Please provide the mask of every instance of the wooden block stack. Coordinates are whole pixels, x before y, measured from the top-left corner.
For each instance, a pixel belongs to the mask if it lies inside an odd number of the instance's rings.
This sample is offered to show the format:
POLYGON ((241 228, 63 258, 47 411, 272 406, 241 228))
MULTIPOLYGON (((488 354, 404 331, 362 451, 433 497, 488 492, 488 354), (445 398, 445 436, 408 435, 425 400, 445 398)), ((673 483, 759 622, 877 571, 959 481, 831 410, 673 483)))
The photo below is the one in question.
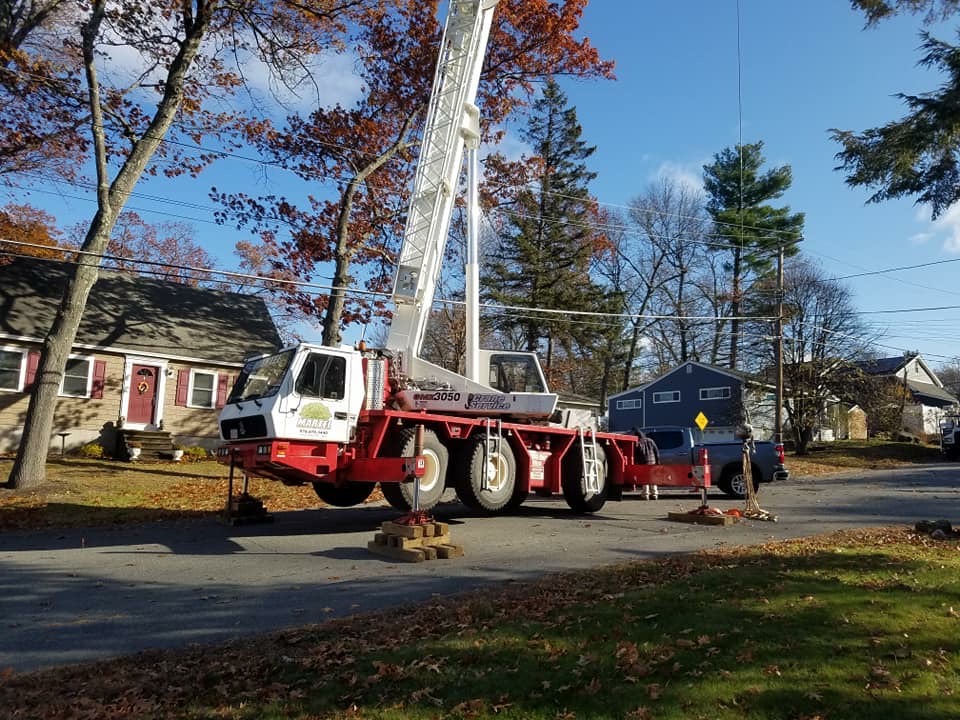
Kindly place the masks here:
POLYGON ((696 524, 722 526, 726 526, 734 524, 740 520, 737 517, 723 514, 709 514, 694 512, 668 512, 668 520, 696 524))
POLYGON ((420 562, 425 560, 448 559, 463 556, 464 552, 462 546, 450 544, 449 524, 440 522, 428 522, 420 524, 408 525, 387 521, 382 523, 381 531, 376 534, 374 540, 368 542, 368 549, 372 552, 398 560, 410 562, 420 562))

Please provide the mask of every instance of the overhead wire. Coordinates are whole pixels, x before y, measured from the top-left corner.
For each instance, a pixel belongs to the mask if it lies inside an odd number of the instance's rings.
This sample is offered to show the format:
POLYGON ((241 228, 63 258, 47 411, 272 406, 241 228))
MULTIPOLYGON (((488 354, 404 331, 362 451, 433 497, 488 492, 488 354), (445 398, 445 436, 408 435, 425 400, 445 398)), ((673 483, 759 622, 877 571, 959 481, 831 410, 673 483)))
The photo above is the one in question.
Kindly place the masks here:
MULTIPOLYGON (((219 156, 270 167, 275 167, 302 176, 303 172, 288 167, 281 162, 245 155, 239 153, 195 143, 189 143, 162 136, 160 140, 165 143, 219 156)), ((950 259, 941 261, 856 273, 830 279, 840 280, 879 275, 960 261, 960 259, 950 259)), ((204 211, 212 211, 211 207, 144 193, 134 193, 134 196, 153 202, 177 205, 204 211)), ((164 212, 150 208, 129 207, 140 212, 148 212, 193 222, 219 225, 223 224, 216 221, 164 212)), ((742 241, 744 230, 769 232, 774 235, 790 235, 795 237, 795 233, 766 228, 729 223, 712 223, 716 225, 728 225, 738 230, 742 241)), ((865 311, 861 314, 902 313, 954 309, 958 306, 941 306, 934 308, 904 308, 891 310, 865 311)), ((331 143, 315 137, 314 142, 344 152, 370 152, 359 148, 354 148, 338 143, 331 143)), ((732 248, 737 246, 731 244, 713 243, 707 241, 689 240, 686 242, 696 242, 705 246, 717 248, 732 248)), ((599 205, 605 207, 631 209, 636 208, 636 204, 624 205, 594 200, 599 205)), ((892 278, 900 282, 951 294, 960 294, 951 291, 915 284, 899 278, 892 278)), ((738 109, 742 114, 742 106, 740 70, 738 64, 738 109)), ((344 181, 344 177, 333 175, 316 175, 318 179, 344 181)), ((581 226, 595 229, 605 227, 603 223, 588 223, 582 222, 581 226)), ((705 219, 698 216, 680 216, 671 213, 671 217, 680 217, 701 222, 705 219)), ((33 186, 19 188, 51 194, 58 194, 51 191, 39 189, 33 186)), ((626 226, 607 224, 605 229, 630 229, 626 226)), ((643 208, 644 212, 662 214, 667 213, 649 208, 643 208)), ((333 290, 334 286, 317 285, 316 289, 333 290)), ((283 224, 290 224, 282 218, 271 218, 271 220, 283 224)), ((499 208, 498 211, 508 214, 512 212, 517 216, 515 211, 499 208)), ((92 188, 90 184, 85 185, 78 182, 73 186, 92 188)), ((550 194, 562 197, 568 196, 560 192, 550 192, 550 194)), ((732 237, 719 234, 712 234, 705 237, 732 237)), ((339 288, 343 290, 364 293, 368 291, 339 288)), ((739 26, 738 28, 738 59, 740 50, 739 26)), ((97 202, 88 198, 70 198, 80 200, 97 202)), ((655 236, 660 239, 674 239, 667 236, 655 236)), ((742 123, 740 129, 740 143, 742 147, 742 123)), ((692 318, 678 318, 669 315, 669 319, 694 319, 692 318)), ((225 271, 211 271, 225 275, 225 271)), ((268 279, 272 282, 279 282, 274 279, 268 279)), ((743 160, 741 151, 741 167, 743 160)), ((43 178, 49 182, 51 178, 43 178)), ((61 179, 60 182, 70 182, 61 179)))

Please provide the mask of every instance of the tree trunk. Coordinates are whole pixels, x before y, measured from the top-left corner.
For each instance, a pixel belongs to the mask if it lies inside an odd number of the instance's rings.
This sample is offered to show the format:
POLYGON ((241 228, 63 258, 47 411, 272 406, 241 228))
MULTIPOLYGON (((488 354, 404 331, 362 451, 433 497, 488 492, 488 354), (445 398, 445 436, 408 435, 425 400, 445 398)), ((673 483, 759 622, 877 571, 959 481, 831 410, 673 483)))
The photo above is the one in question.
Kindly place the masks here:
POLYGON ((741 263, 741 249, 738 247, 734 249, 734 259, 732 271, 732 282, 733 288, 731 302, 731 327, 730 348, 729 367, 734 370, 737 370, 738 350, 738 338, 740 323, 738 319, 740 312, 741 305, 740 301, 741 263))
POLYGON ((15 462, 8 480, 9 487, 22 489, 39 486, 45 482, 45 466, 53 429, 54 416, 64 370, 76 337, 88 296, 99 274, 99 268, 95 261, 81 260, 74 275, 68 283, 50 331, 45 339, 27 412, 22 435, 15 462))
POLYGON ((169 68, 162 98, 143 135, 136 140, 111 184, 108 179, 109 167, 103 108, 95 58, 95 40, 106 15, 106 2, 99 0, 91 8, 90 18, 82 25, 84 67, 87 83, 97 179, 98 210, 86 234, 75 272, 65 290, 53 324, 45 341, 38 368, 36 383, 30 398, 21 442, 7 485, 14 488, 34 487, 45 483, 46 456, 48 452, 61 379, 80 324, 89 294, 99 274, 99 263, 119 214, 160 143, 167 133, 182 102, 185 79, 208 27, 214 6, 203 6, 193 18, 190 28, 169 68))
POLYGON ((45 340, 25 421, 23 433, 8 485, 14 488, 27 488, 39 486, 45 481, 45 465, 53 428, 54 414, 64 370, 73 344, 90 290, 95 282, 98 274, 97 265, 81 264, 66 289, 50 332, 45 340))

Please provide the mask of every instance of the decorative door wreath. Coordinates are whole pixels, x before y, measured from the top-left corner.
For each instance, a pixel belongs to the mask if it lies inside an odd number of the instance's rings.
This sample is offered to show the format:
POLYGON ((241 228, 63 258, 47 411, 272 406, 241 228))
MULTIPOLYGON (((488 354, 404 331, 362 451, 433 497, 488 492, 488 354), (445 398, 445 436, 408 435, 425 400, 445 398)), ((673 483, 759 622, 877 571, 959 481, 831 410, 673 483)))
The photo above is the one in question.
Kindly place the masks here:
POLYGON ((137 387, 140 394, 144 394, 149 388, 149 384, 144 380, 145 381, 141 381, 137 387))

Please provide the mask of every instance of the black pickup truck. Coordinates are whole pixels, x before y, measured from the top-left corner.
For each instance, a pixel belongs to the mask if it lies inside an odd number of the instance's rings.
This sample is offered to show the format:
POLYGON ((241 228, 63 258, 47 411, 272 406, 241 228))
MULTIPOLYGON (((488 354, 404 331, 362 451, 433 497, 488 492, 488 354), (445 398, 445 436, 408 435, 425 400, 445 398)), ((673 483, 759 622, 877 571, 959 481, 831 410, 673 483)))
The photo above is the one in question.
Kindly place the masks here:
MULTIPOLYGON (((706 447, 711 471, 711 484, 730 496, 736 498, 744 498, 746 489, 743 476, 742 441, 702 443, 696 441, 696 432, 693 428, 678 426, 660 426, 640 429, 656 443, 660 452, 661 464, 689 464, 695 462, 699 446, 706 447)), ((789 472, 784 463, 784 445, 767 441, 753 441, 754 449, 751 455, 753 482, 756 491, 762 483, 789 479, 789 472)))

